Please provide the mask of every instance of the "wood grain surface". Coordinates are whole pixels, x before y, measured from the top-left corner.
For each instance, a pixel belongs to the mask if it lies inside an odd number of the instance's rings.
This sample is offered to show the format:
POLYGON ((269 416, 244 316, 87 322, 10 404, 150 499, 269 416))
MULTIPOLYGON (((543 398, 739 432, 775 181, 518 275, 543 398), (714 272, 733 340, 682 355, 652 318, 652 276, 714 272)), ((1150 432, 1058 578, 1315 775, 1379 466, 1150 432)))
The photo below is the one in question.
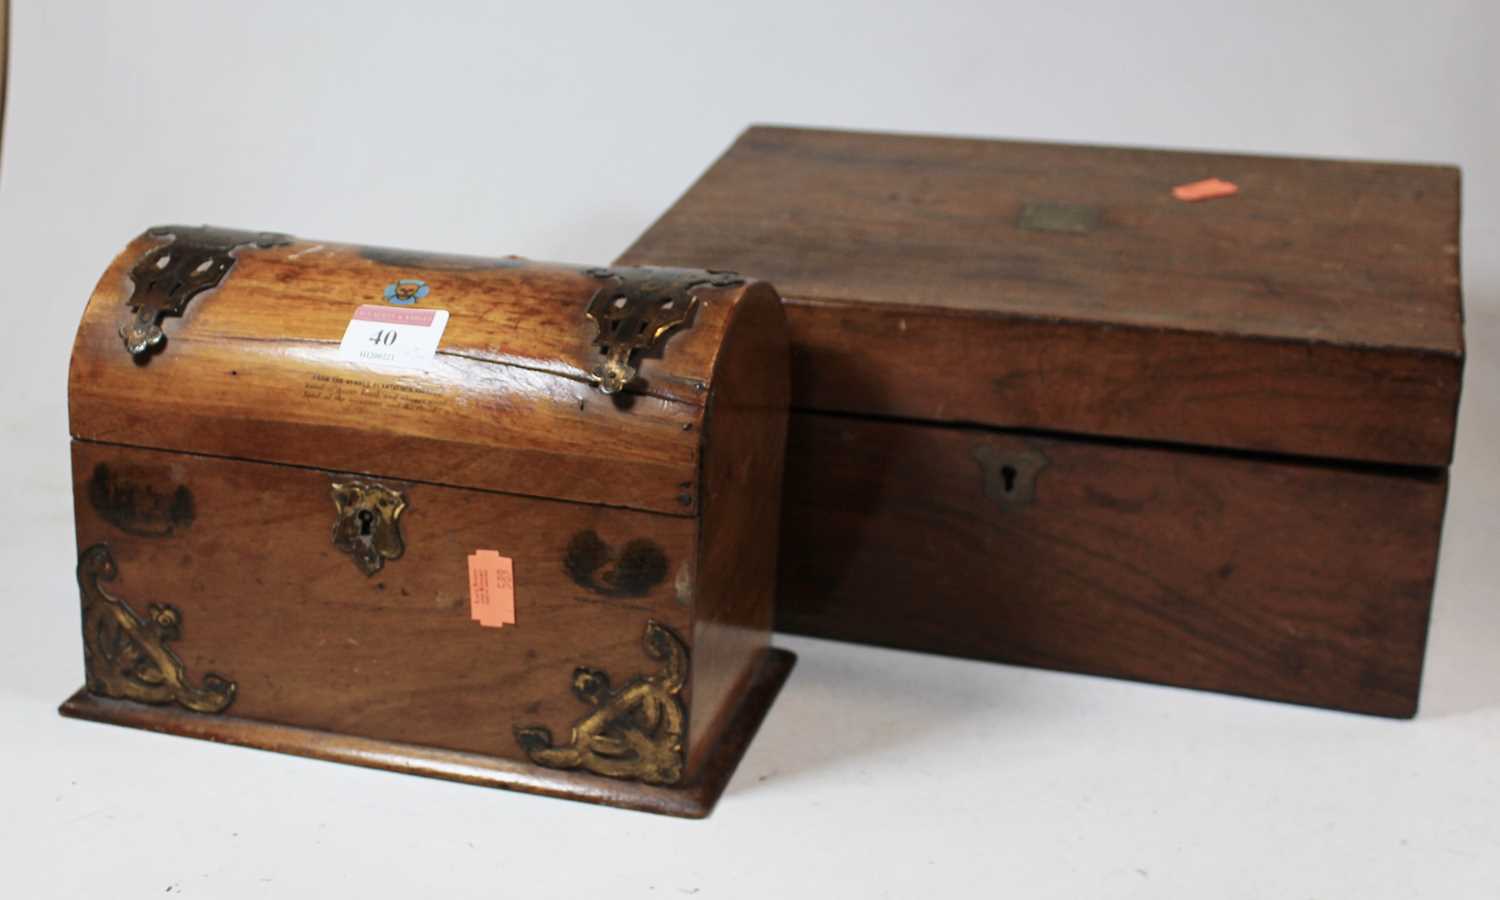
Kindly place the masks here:
POLYGON ((794 352, 793 404, 796 408, 1027 428, 1339 459, 1442 467, 1451 457, 1463 355, 1458 246, 1459 176, 1454 168, 752 127, 619 260, 625 264, 670 264, 735 269, 772 281, 787 300, 794 352), (1189 204, 1172 198, 1172 186, 1213 175, 1241 187, 1233 198, 1189 204))
POLYGON ((65 713, 387 768, 685 815, 706 815, 790 667, 790 655, 769 650, 789 367, 784 315, 775 289, 759 281, 698 288, 690 322, 639 357, 639 378, 622 394, 606 396, 587 377, 601 356, 586 308, 603 281, 583 268, 455 257, 303 241, 264 249, 245 247, 219 286, 192 299, 183 317, 165 319, 166 345, 143 359, 132 359, 119 337, 132 284, 128 271, 159 239, 134 240, 105 273, 83 317, 69 375, 77 548, 107 545, 116 577, 104 587, 143 617, 154 603, 176 606, 182 623, 171 645, 195 685, 211 672, 238 685, 226 718, 75 697, 65 713), (665 652, 642 644, 652 621, 668 629, 685 648, 680 798, 667 798, 662 787, 547 770, 530 762, 515 729, 543 727, 560 746, 608 694, 660 673, 665 652), (377 369, 344 360, 335 352, 351 314, 396 278, 421 278, 429 289, 420 306, 451 313, 435 362, 426 371, 377 369), (335 485, 358 476, 401 494, 401 551, 370 575, 335 545, 335 485), (469 555, 490 550, 513 561, 516 624, 488 627, 471 616, 469 555), (604 696, 581 697, 576 672, 604 672, 604 696))
POLYGON ((1390 716, 1410 716, 1416 712, 1447 482, 1445 474, 1258 460, 1234 455, 1011 434, 976 428, 936 427, 816 414, 795 414, 791 421, 777 627, 812 635, 1176 685, 1390 716))
POLYGON ((74 442, 75 515, 79 548, 108 544, 120 574, 105 587, 142 615, 150 603, 173 603, 182 613, 182 637, 172 645, 194 680, 214 671, 240 684, 230 712, 240 718, 520 760, 525 759, 512 730, 517 725, 544 725, 565 742, 573 722, 589 711, 569 690, 576 666, 604 669, 617 683, 657 669, 640 644, 647 620, 661 621, 690 645, 693 631, 690 598, 678 596, 677 575, 694 564, 697 523, 689 518, 405 482, 380 481, 405 495, 409 506, 399 520, 406 552, 368 578, 330 539, 336 516, 329 485, 343 476, 318 470, 74 442), (669 573, 639 597, 610 597, 575 583, 564 564, 571 538, 590 530, 616 551, 635 539, 649 539, 668 560, 669 573), (169 537, 136 536, 100 514, 88 488, 101 464, 138 498, 185 488, 192 493, 193 520, 169 537), (517 625, 494 629, 471 620, 467 557, 481 548, 513 558, 517 625))
POLYGON ((782 303, 768 284, 760 283, 742 296, 736 307, 713 378, 714 386, 705 415, 702 483, 704 494, 698 541, 697 600, 694 604, 694 644, 699 662, 694 669, 694 689, 698 708, 721 711, 717 720, 700 715, 690 723, 692 753, 708 753, 724 729, 732 727, 730 698, 740 695, 769 643, 774 614, 789 383, 788 345, 782 303))
POLYGON ((760 656, 717 744, 686 785, 670 787, 642 785, 571 771, 545 769, 511 760, 418 744, 407 744, 244 719, 233 715, 207 717, 176 709, 101 698, 81 690, 64 702, 59 710, 64 716, 377 769, 688 818, 709 816, 794 665, 795 655, 773 647, 760 656))
POLYGON ((182 318, 166 317, 167 346, 140 365, 124 349, 117 330, 128 316, 129 268, 159 240, 143 235, 121 252, 100 281, 80 325, 69 374, 70 426, 76 438, 294 464, 688 515, 696 513, 699 426, 725 321, 743 287, 701 290, 694 320, 641 363, 642 387, 611 400, 590 386, 586 373, 601 359, 584 308, 601 282, 578 267, 418 254, 308 241, 267 249, 243 248, 221 286, 192 300, 182 318), (421 307, 448 310, 450 317, 434 365, 426 372, 383 370, 355 365, 338 357, 339 342, 357 306, 378 302, 387 283, 418 276, 431 288, 421 307))

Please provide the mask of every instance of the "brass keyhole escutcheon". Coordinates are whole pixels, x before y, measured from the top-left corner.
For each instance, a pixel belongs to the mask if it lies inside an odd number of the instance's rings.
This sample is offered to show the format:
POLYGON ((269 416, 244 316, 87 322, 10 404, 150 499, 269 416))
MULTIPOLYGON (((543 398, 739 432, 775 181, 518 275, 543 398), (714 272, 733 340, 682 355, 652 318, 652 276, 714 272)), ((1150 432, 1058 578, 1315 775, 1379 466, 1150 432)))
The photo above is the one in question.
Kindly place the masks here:
POLYGON ((1048 459, 1044 454, 1033 448, 1008 449, 994 444, 979 444, 973 448, 972 455, 980 467, 983 490, 988 498, 1007 508, 1017 508, 1029 505, 1035 500, 1035 485, 1038 474, 1048 465, 1048 459))
POLYGON ((362 572, 369 576, 380 570, 386 561, 399 558, 404 553, 404 543, 399 526, 399 517, 408 505, 402 493, 372 482, 352 480, 332 483, 331 490, 337 515, 332 534, 332 542, 335 548, 350 555, 362 572))

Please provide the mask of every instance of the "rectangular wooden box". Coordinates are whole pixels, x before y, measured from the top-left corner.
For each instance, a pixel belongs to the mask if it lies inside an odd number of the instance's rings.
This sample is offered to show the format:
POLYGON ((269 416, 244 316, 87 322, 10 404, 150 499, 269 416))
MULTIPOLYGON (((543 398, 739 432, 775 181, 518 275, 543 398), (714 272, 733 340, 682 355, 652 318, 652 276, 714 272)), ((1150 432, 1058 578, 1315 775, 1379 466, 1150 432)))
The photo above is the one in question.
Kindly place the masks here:
POLYGON ((808 634, 1157 682, 1392 716, 1416 713, 1464 354, 1459 274, 1459 175, 1453 168, 753 127, 618 261, 736 269, 773 281, 785 299, 792 338, 793 382, 777 627, 808 634), (1214 177, 1237 184, 1238 195, 1193 204, 1174 198, 1173 186, 1214 177))
POLYGON ((508 259, 448 257, 204 228, 157 228, 132 241, 104 274, 83 316, 70 367, 70 418, 87 686, 62 707, 66 714, 287 752, 681 815, 707 814, 790 667, 790 655, 769 647, 788 372, 784 314, 772 288, 731 275, 673 270, 591 270, 508 259), (422 368, 397 368, 368 354, 391 352, 417 333, 385 326, 437 317, 447 311, 441 341, 422 368), (348 356, 340 345, 357 309, 379 327, 348 356))

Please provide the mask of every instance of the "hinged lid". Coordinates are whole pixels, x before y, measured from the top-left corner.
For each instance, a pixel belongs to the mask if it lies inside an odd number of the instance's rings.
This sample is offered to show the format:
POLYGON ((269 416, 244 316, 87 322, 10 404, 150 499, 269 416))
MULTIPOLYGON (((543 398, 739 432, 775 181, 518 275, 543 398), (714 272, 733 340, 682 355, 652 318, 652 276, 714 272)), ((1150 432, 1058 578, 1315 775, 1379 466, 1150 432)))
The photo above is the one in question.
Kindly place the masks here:
POLYGON ((171 225, 145 233, 127 246, 101 278, 80 324, 70 372, 70 429, 76 438, 690 515, 699 511, 702 426, 720 353, 747 299, 775 306, 774 291, 727 273, 625 268, 591 269, 506 259, 456 257, 298 240, 284 235, 171 225), (432 340, 421 367, 393 367, 389 360, 413 341, 432 340), (345 337, 354 319, 370 322, 368 340, 385 343, 353 356, 345 337))
POLYGON ((771 280, 786 299, 793 345, 794 407, 1397 464, 1443 466, 1451 457, 1463 356, 1459 271, 1459 174, 1454 168, 919 137, 758 127, 750 129, 619 261, 624 264, 670 264, 733 269, 771 280), (1235 196, 1193 203, 1174 198, 1172 187, 1213 177, 1238 186, 1235 196))

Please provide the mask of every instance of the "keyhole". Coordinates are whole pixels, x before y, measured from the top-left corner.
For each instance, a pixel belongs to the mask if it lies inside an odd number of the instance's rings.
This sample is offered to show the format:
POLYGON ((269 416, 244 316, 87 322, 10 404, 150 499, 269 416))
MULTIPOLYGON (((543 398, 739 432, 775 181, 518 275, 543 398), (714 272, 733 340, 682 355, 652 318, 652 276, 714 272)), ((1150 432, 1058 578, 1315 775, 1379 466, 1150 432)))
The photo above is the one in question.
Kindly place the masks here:
POLYGON ((1034 447, 1016 446, 1005 448, 992 444, 981 443, 973 448, 972 455, 979 464, 980 482, 978 486, 985 496, 1009 509, 1028 506, 1033 503, 1038 473, 1048 466, 1048 458, 1034 447))
POLYGON ((372 534, 374 517, 373 513, 368 510, 359 510, 358 517, 360 524, 360 535, 366 538, 372 534))

